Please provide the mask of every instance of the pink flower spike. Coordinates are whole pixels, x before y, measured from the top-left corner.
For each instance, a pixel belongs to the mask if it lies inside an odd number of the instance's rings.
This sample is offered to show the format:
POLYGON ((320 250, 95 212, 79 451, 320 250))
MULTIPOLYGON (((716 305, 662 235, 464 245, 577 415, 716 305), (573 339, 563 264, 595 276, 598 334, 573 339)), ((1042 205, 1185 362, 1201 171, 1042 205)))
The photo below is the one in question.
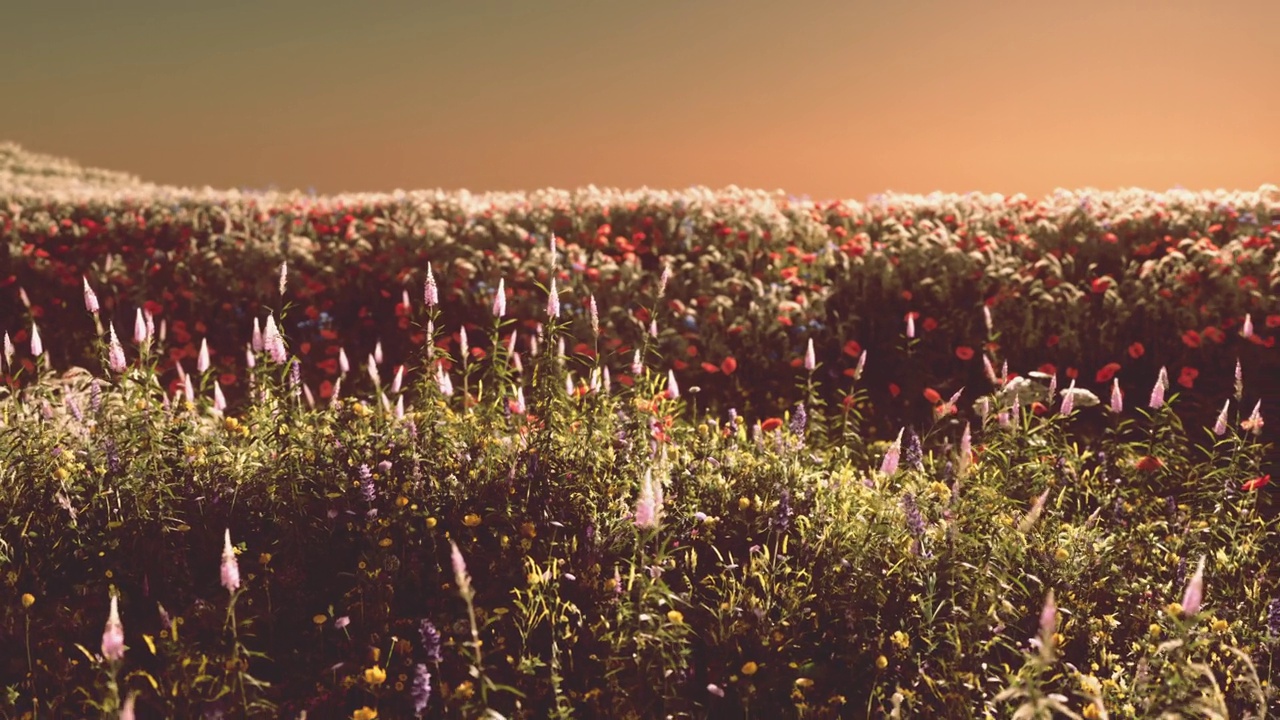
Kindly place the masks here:
POLYGON ((1110 399, 1110 408, 1113 413, 1118 414, 1123 413, 1123 396, 1118 383, 1118 379, 1113 378, 1113 382, 1110 399))
POLYGON ((1260 411, 1261 399, 1256 404, 1248 419, 1242 421, 1241 425, 1242 429, 1249 431, 1257 435, 1261 433, 1264 423, 1260 411))
POLYGON ((375 343, 375 347, 373 353, 373 358, 378 365, 382 364, 384 359, 381 341, 380 340, 375 343))
POLYGON ((906 319, 906 337, 910 339, 915 337, 916 334, 914 316, 915 316, 914 312, 908 312, 906 319))
POLYGON ((899 464, 901 449, 901 443, 904 431, 903 429, 888 449, 883 460, 880 468, 880 472, 885 475, 891 476, 896 473, 899 464))
POLYGON ((1181 602, 1184 617, 1192 617, 1199 613, 1203 600, 1203 594, 1205 557, 1201 556, 1195 573, 1188 583, 1181 602))
POLYGON ((287 284, 287 261, 282 261, 280 268, 278 285, 279 293, 282 297, 285 293, 287 284))
POLYGON ((552 276, 548 294, 547 311, 548 317, 554 319, 560 317, 560 302, 557 289, 556 278, 552 276))
POLYGON ((211 364, 207 338, 203 338, 197 360, 197 372, 202 373, 207 372, 211 364))
POLYGON ((867 356, 867 350, 864 350, 860 353, 858 362, 855 368, 855 379, 859 379, 865 367, 867 356))
POLYGON ((372 353, 369 357, 367 364, 367 371, 375 386, 380 386, 380 376, 377 367, 376 361, 372 353))
POLYGON ((964 476, 971 463, 972 444, 970 425, 966 422, 965 426, 960 439, 957 475, 960 477, 964 476))
POLYGON ((226 406, 226 400, 221 386, 219 381, 215 378, 214 385, 214 399, 213 406, 215 410, 221 412, 225 410, 226 406))
POLYGON ((637 348, 634 351, 631 366, 632 374, 638 376, 643 372, 644 368, 642 361, 641 349, 637 348))
POLYGON ((102 637, 101 652, 104 658, 109 661, 116 662, 121 660, 127 648, 124 644, 124 638, 123 627, 120 619, 118 607, 118 596, 113 593, 110 600, 109 618, 106 623, 102 637))
POLYGON ((804 366, 807 372, 813 372, 816 367, 816 358, 814 344, 812 338, 809 338, 804 359, 804 366))
POLYGON ((84 301, 86 310, 91 314, 96 315, 99 311, 99 303, 95 293, 90 286, 86 276, 84 279, 84 301))
POLYGON ((469 356, 468 338, 465 325, 460 328, 460 348, 459 350, 461 363, 465 366, 467 364, 469 356))
POLYGON ((590 321, 593 335, 598 337, 599 333, 599 314, 596 300, 593 294, 589 297, 589 305, 590 321))
POLYGON ((5 364, 11 366, 12 364, 12 359, 15 353, 15 349, 8 332, 5 331, 3 343, 4 346, 3 353, 5 364))
POLYGON ((1164 405, 1165 399, 1164 395, 1165 387, 1164 383, 1158 378, 1152 389, 1149 401, 1149 408, 1153 409, 1157 409, 1164 405))
POLYGON ((1213 429, 1214 435, 1221 436, 1226 432, 1228 423, 1228 415, 1230 400, 1228 398, 1218 416, 1213 429))
POLYGON ((1234 396, 1237 402, 1241 401, 1243 394, 1243 381, 1241 364, 1239 359, 1237 359, 1234 376, 1234 392, 1235 392, 1234 396))
POLYGON ((498 288, 495 293, 492 311, 495 318, 502 318, 506 312, 505 279, 500 279, 498 288))
POLYGON ((430 262, 428 265, 426 279, 424 285, 424 302, 429 307, 434 307, 439 303, 438 290, 430 262))
POLYGON ((1064 392, 1060 408, 1060 414, 1064 416, 1069 416, 1074 408, 1074 400, 1075 380, 1073 379, 1070 384, 1068 389, 1064 392))
POLYGON ((338 363, 341 374, 346 375, 350 370, 350 365, 349 360, 344 348, 340 348, 338 358, 338 363))
POLYGON ((669 399, 676 399, 680 397, 680 392, 673 370, 669 370, 667 388, 666 392, 669 399))
POLYGON ((109 327, 108 356, 108 366, 111 371, 119 374, 124 372, 127 366, 124 351, 112 323, 109 327))
POLYGON ((262 330, 260 326, 259 320, 256 316, 253 320, 253 325, 250 348, 254 352, 261 352, 264 348, 264 340, 262 330))
POLYGON ((469 600, 474 594, 470 578, 465 561, 456 543, 450 538, 451 554, 451 562, 455 581, 460 593, 464 598, 469 600))
POLYGON ((1249 338, 1253 337, 1254 333, 1253 323, 1250 314, 1247 313, 1244 319, 1242 327, 1241 334, 1244 338, 1249 338))
POLYGON ((399 365, 392 382, 391 391, 394 394, 400 393, 402 385, 404 373, 404 365, 399 365))
POLYGON ((250 369, 256 368, 256 358, 255 353, 251 345, 247 346, 245 351, 246 359, 246 366, 250 369))
POLYGON ((38 357, 42 355, 44 351, 42 342, 38 328, 33 322, 32 329, 32 333, 30 345, 31 353, 33 357, 38 357))
POLYGON ((239 589, 241 582, 235 551, 231 541, 230 531, 226 528, 224 539, 224 545, 221 564, 221 584, 230 593, 234 593, 239 589))

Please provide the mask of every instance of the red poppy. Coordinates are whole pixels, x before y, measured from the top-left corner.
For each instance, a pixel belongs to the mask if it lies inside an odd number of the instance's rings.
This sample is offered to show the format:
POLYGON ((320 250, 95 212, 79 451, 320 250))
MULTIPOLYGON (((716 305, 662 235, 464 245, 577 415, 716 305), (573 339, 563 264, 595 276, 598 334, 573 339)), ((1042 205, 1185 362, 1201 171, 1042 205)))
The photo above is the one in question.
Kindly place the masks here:
POLYGON ((1266 316, 1265 325, 1269 328, 1273 328, 1280 327, 1280 315, 1273 315, 1275 314, 1266 316))
POLYGON ((1067 378, 1072 380, 1077 379, 1078 375, 1077 369, 1073 367, 1068 367, 1064 373, 1067 378))
POLYGON ((1110 381, 1121 368, 1119 363, 1112 362, 1105 365, 1096 372, 1095 381, 1099 383, 1105 383, 1110 381))
POLYGON ((1047 337, 1046 342, 1046 346, 1050 348, 1055 347, 1059 342, 1059 336, 1055 334, 1052 334, 1047 337))
POLYGON ((672 364, 676 370, 686 370, 689 364, 679 359, 674 359, 672 364))
POLYGON ((1105 276, 1094 279, 1091 283, 1092 292, 1099 294, 1105 293, 1112 283, 1112 279, 1108 276, 1105 276))
POLYGON ((775 417, 766 419, 762 422, 761 427, 764 432, 769 432, 776 429, 782 425, 782 419, 775 417))
POLYGON ((1270 474, 1267 474, 1247 481, 1242 484, 1241 489, 1245 491, 1252 491, 1257 490, 1269 484, 1271 480, 1270 474))
POLYGON ((1184 332, 1181 337, 1182 342, 1189 348, 1199 348, 1201 344, 1201 337, 1200 333, 1193 329, 1184 332))
POLYGON ((1138 359, 1145 353, 1145 349, 1141 342, 1133 342, 1128 349, 1128 355, 1133 359, 1138 359))
POLYGON ((895 398, 900 394, 901 390, 899 386, 894 383, 890 383, 888 387, 891 396, 895 398))
POLYGON ((685 350, 687 356, 692 358, 698 356, 698 348, 694 345, 688 345, 685 350))
POLYGON ((855 340, 848 340, 843 347, 843 352, 852 357, 858 357, 862 351, 860 344, 855 340))
POLYGON ((719 366, 709 362, 704 362, 700 364, 704 371, 710 373, 718 373, 720 370, 719 366))
POLYGON ((737 361, 731 356, 723 360, 720 367, 721 371, 726 375, 731 374, 737 369, 737 361))
POLYGON ((936 329, 938 325, 937 321, 931 317, 926 317, 922 323, 922 327, 924 331, 928 332, 932 331, 936 329))
POLYGON ((924 398, 931 404, 935 405, 942 401, 939 393, 932 388, 925 388, 923 392, 924 398))
POLYGON ((1188 366, 1182 368, 1177 381, 1179 385, 1189 389, 1193 388, 1194 382, 1199 374, 1198 369, 1188 366))
POLYGON ((1221 344, 1225 339, 1225 333, 1219 328, 1215 326, 1207 326, 1202 332, 1202 336, 1209 339, 1217 344, 1221 344))
POLYGON ((957 346, 955 350, 955 354, 957 358, 965 361, 970 360, 974 357, 974 350, 967 346, 957 346))
POLYGON ((1163 462, 1159 459, 1153 456, 1144 456, 1136 461, 1135 466, 1138 470, 1145 472, 1150 472, 1158 469, 1164 466, 1163 462))
POLYGON ((1058 375, 1058 366, 1051 363, 1046 363, 1035 369, 1039 372, 1041 372, 1047 375, 1058 375))

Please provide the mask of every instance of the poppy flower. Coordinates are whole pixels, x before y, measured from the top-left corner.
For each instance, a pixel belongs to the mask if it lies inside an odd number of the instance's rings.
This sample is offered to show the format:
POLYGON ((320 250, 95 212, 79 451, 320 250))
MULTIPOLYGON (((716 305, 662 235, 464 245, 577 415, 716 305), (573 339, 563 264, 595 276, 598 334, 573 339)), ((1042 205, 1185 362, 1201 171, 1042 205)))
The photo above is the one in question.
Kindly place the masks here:
POLYGON ((890 383, 888 387, 891 396, 895 398, 900 394, 901 390, 899 386, 895 383, 890 383))
POLYGON ((1093 293, 1098 294, 1105 293, 1112 283, 1112 279, 1108 276, 1104 276, 1094 279, 1091 283, 1091 289, 1093 293))
POLYGON ((763 421, 760 428, 765 432, 770 432, 782 425, 782 419, 775 417, 769 418, 763 421))
POLYGON ((965 361, 971 360, 974 356, 974 350, 967 346, 957 346, 955 350, 955 354, 958 359, 965 361))
POLYGON ((1114 376, 1121 368, 1119 363, 1112 362, 1105 365, 1096 372, 1095 381, 1099 383, 1106 383, 1111 381, 1114 376))
POLYGON ((1130 357, 1135 360, 1141 357, 1145 352, 1144 346, 1139 342, 1134 342, 1129 347, 1127 352, 1130 357))
POLYGON ((1184 332, 1181 337, 1183 344, 1190 348, 1199 348, 1201 345, 1201 337, 1200 333, 1193 329, 1184 332))
POLYGON ((1218 344, 1223 343, 1226 337, 1224 332, 1219 328, 1215 326, 1207 326, 1202 332, 1202 336, 1218 344))
POLYGON ((1136 461, 1135 466, 1138 470, 1145 472, 1150 472, 1158 469, 1164 466, 1163 462, 1159 459, 1153 456, 1144 456, 1136 461))
POLYGON ((935 405, 942 401, 939 393, 932 388, 925 388, 923 392, 923 397, 931 404, 935 405))
POLYGON ((1269 484, 1271 480, 1270 474, 1267 474, 1247 481, 1242 484, 1241 489, 1244 491, 1252 491, 1257 490, 1269 484))
POLYGON ((848 340, 843 347, 843 352, 852 357, 857 357, 862 353, 862 348, 857 340, 848 340))
POLYGON ((737 366, 736 359, 731 356, 723 360, 720 367, 721 371, 726 375, 731 374, 736 370, 737 366))
POLYGON ((1057 334, 1050 334, 1046 339, 1046 347, 1052 348, 1058 345, 1060 339, 1057 334))
POLYGON ((932 331, 936 329, 938 325, 937 321, 931 317, 926 317, 922 323, 922 328, 927 332, 932 331))
POLYGON ((1056 375, 1057 372, 1056 365, 1049 363, 1045 363, 1038 367, 1037 371, 1049 375, 1056 375))
POLYGON ((1266 316, 1265 325, 1269 328, 1275 328, 1280 327, 1280 315, 1273 315, 1275 314, 1266 316))
POLYGON ((1178 384, 1188 389, 1192 389, 1195 381, 1199 374, 1198 369, 1188 366, 1182 368, 1178 380, 1178 384))
POLYGON ((712 363, 708 362, 704 362, 700 364, 704 371, 710 373, 717 373, 720 371, 720 367, 712 363))

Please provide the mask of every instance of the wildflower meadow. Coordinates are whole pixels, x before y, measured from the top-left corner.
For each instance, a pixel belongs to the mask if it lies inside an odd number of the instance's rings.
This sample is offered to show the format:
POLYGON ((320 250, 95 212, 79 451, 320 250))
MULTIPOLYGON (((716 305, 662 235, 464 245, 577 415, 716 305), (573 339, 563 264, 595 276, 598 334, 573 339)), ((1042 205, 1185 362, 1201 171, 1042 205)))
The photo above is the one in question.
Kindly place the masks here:
POLYGON ((1279 548, 1272 455, 1280 328, 1280 192, 1063 191, 1042 199, 988 195, 881 196, 864 203, 821 203, 758 191, 405 192, 339 196, 169 188, 0 145, 0 230, 6 251, 0 279, 0 578, 0 718, 81 718, 853 718, 1261 718, 1280 708, 1273 665, 1280 638, 1279 548))

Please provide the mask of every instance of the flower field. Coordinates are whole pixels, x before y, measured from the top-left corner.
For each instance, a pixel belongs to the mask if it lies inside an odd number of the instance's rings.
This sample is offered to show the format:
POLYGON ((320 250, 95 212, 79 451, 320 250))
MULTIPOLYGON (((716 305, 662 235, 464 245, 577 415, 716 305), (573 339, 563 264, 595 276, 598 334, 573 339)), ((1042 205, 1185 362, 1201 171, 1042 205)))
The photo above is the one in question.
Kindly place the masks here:
POLYGON ((0 606, 0 717, 1161 717, 1261 717, 1280 706, 1271 680, 1280 627, 1277 515, 1270 479, 1280 332, 1280 192, 1062 192, 1045 198, 887 195, 862 203, 820 203, 757 191, 405 192, 338 196, 176 189, 29 153, 0 145, 0 233, 7 241, 0 302, 0 564, 9 601, 0 606))

